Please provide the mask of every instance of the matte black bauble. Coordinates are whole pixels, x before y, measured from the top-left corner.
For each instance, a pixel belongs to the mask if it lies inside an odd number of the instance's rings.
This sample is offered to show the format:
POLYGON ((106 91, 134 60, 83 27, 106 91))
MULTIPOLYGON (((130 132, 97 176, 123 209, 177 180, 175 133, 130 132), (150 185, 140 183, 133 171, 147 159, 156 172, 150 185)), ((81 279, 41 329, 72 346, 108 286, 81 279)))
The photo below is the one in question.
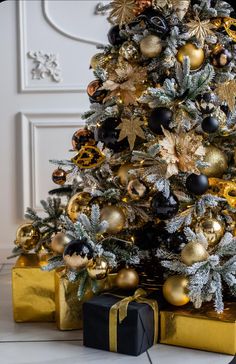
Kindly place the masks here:
POLYGON ((91 246, 87 241, 86 239, 74 239, 76 240, 72 240, 66 247, 64 251, 64 256, 71 256, 75 254, 80 256, 83 257, 87 256, 88 259, 91 259, 93 256, 93 251, 91 246))
POLYGON ((217 118, 210 116, 206 116, 208 117, 204 118, 201 125, 204 132, 208 133, 212 133, 216 132, 219 126, 219 122, 217 118))
POLYGON ((207 190, 209 185, 207 176, 203 174, 198 175, 193 173, 188 176, 186 180, 186 187, 188 190, 190 192, 194 194, 199 195, 204 194, 207 190))
POLYGON ((148 8, 141 14, 135 19, 135 24, 138 20, 138 22, 143 21, 148 29, 150 30, 157 35, 163 38, 169 32, 169 28, 168 24, 166 20, 161 13, 161 12, 150 7, 151 8, 148 8))
POLYGON ((210 92, 207 92, 202 95, 201 95, 197 98, 197 102, 199 110, 204 114, 210 114, 216 109, 217 101, 217 97, 214 93, 210 92))
POLYGON ((228 65, 231 61, 233 57, 231 52, 227 49, 226 49, 221 45, 216 45, 212 52, 211 57, 212 62, 213 66, 217 67, 218 68, 222 68, 228 65))
POLYGON ((161 126, 162 127, 165 129, 169 129, 171 121, 172 121, 173 113, 169 108, 163 107, 159 107, 154 109, 153 109, 151 113, 148 118, 148 125, 151 131, 154 133, 158 135, 163 134, 161 126))
POLYGON ((152 211, 154 216, 162 220, 165 220, 171 218, 177 214, 179 207, 179 202, 176 196, 172 193, 170 193, 169 197, 165 197, 161 192, 156 192, 158 193, 155 193, 152 199, 151 204, 152 211))
POLYGON ((114 46, 118 46, 122 44, 122 43, 126 40, 120 36, 120 30, 119 25, 114 25, 109 31, 107 37, 108 35, 108 40, 110 44, 114 46))
POLYGON ((106 147, 111 149, 115 152, 120 152, 127 148, 129 146, 127 138, 123 139, 123 140, 118 142, 120 131, 116 129, 119 124, 120 124, 121 120, 117 118, 106 118, 101 124, 101 125, 96 128, 94 134, 95 136, 95 140, 103 142, 106 147))

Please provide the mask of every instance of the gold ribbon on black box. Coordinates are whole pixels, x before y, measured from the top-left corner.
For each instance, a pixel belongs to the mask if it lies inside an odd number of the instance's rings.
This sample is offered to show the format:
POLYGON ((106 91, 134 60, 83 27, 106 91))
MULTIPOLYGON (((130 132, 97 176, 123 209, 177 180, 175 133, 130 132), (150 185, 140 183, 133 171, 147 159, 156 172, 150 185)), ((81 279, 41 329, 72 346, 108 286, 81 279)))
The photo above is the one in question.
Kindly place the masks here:
POLYGON ((131 302, 135 302, 144 304, 148 304, 153 310, 154 318, 154 338, 153 343, 156 344, 158 337, 158 304, 154 299, 150 299, 146 298, 147 296, 147 292, 141 288, 140 288, 135 291, 133 296, 126 297, 113 294, 116 297, 122 298, 122 300, 116 303, 110 308, 109 315, 109 347, 111 352, 117 352, 117 338, 118 316, 119 318, 119 325, 127 317, 128 311, 128 306, 131 302))

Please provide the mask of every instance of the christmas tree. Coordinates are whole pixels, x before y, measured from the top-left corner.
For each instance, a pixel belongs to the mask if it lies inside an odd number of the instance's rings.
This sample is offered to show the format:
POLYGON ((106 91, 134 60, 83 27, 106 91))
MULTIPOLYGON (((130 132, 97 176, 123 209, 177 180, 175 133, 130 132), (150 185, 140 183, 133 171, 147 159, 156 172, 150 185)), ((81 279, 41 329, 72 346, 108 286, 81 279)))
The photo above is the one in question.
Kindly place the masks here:
POLYGON ((197 309, 206 301, 214 301, 216 311, 220 313, 224 309, 223 295, 231 298, 236 296, 236 240, 235 236, 236 192, 235 170, 236 156, 235 142, 236 126, 236 109, 235 105, 236 85, 236 33, 232 7, 224 1, 202 0, 191 2, 187 0, 112 0, 107 6, 97 5, 97 12, 108 12, 108 19, 113 25, 108 34, 109 44, 92 57, 91 64, 95 79, 89 83, 87 90, 91 105, 90 110, 83 115, 85 127, 75 132, 72 138, 72 156, 70 160, 50 161, 58 166, 52 176, 54 182, 61 186, 50 192, 51 197, 42 203, 46 213, 42 218, 29 208, 25 216, 33 222, 21 226, 17 233, 15 254, 44 250, 54 252, 47 269, 67 265, 68 280, 81 279, 79 296, 82 296, 88 280, 92 280, 95 291, 97 280, 104 278, 109 271, 119 271, 117 283, 120 288, 131 288, 137 286, 139 271, 142 284, 163 284, 163 292, 166 300, 175 305, 183 305, 191 300, 197 309))

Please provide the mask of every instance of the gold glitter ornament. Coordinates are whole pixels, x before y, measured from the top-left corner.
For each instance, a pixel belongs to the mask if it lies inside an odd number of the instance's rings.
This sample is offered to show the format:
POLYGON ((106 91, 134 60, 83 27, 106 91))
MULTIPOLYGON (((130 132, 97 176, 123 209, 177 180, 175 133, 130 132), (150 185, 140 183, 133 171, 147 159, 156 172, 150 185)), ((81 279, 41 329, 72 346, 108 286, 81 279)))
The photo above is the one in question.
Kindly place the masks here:
POLYGON ((139 55, 139 52, 134 42, 129 41, 125 41, 121 46, 119 50, 119 55, 128 61, 135 60, 137 60, 139 55))
POLYGON ((207 259, 209 255, 208 253, 202 244, 197 242, 189 242, 189 243, 185 245, 181 252, 181 261, 185 264, 189 266, 193 265, 195 263, 207 260, 207 259))
POLYGON ((148 58, 152 58, 156 57, 161 53, 162 49, 162 40, 158 36, 150 34, 150 35, 145 36, 140 42, 140 50, 143 56, 147 57, 148 58))
POLYGON ((88 264, 87 269, 88 274, 90 278, 99 280, 103 279, 107 276, 108 272, 108 268, 109 268, 107 260, 103 257, 102 256, 100 257, 96 257, 96 258, 92 260, 92 262, 88 264))
POLYGON ((105 220, 107 221, 109 225, 106 231, 106 233, 113 234, 115 234, 121 231, 124 227, 126 220, 124 213, 120 207, 112 206, 106 206, 101 209, 101 221, 105 220))
POLYGON ((175 306, 182 306, 188 303, 189 302, 188 291, 187 287, 189 282, 187 278, 183 276, 179 275, 176 275, 168 277, 163 286, 163 294, 166 301, 175 306))
POLYGON ((181 63, 183 63, 184 57, 188 56, 190 61, 190 69, 192 70, 196 70, 200 68, 203 64, 205 59, 205 54, 203 49, 201 48, 196 47, 194 44, 189 42, 179 48, 177 55, 177 60, 181 63))
POLYGON ((39 229, 35 227, 30 223, 26 223, 19 226, 16 233, 16 237, 15 244, 20 247, 25 251, 29 251, 36 247, 36 246, 40 239, 40 233, 39 229))
POLYGON ((111 56, 105 55, 102 53, 98 53, 94 55, 93 55, 90 61, 90 67, 94 70, 99 67, 104 67, 106 64, 111 58, 111 56))
POLYGON ((198 223, 196 228, 196 232, 202 232, 207 240, 209 247, 212 247, 216 245, 220 240, 223 236, 225 229, 225 227, 222 221, 216 219, 211 217, 205 217, 198 223))
POLYGON ((226 171, 228 167, 228 163, 226 155, 221 150, 214 146, 211 145, 205 148, 205 155, 202 161, 207 163, 210 165, 203 167, 199 167, 200 172, 208 177, 221 177, 226 171))

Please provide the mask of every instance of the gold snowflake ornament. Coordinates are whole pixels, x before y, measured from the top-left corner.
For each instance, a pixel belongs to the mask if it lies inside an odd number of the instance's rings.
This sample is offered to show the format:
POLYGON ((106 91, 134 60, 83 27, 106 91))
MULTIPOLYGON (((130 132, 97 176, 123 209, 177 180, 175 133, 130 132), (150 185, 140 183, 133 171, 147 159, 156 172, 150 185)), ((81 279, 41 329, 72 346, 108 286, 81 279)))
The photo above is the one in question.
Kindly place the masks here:
POLYGON ((189 30, 188 33, 190 37, 194 37, 194 35, 199 42, 200 42, 201 46, 203 46, 205 41, 205 38, 208 36, 215 36, 215 34, 212 29, 216 29, 215 25, 210 22, 210 20, 205 20, 201 21, 199 17, 197 15, 196 18, 188 23, 186 24, 189 30))
POLYGON ((135 0, 112 0, 110 4, 110 8, 111 10, 108 19, 112 24, 119 24, 120 28, 123 24, 130 22, 135 18, 135 12, 136 4, 135 0))
POLYGON ((133 150, 136 138, 139 136, 140 138, 145 139, 144 131, 142 130, 141 126, 143 125, 143 121, 140 119, 136 117, 131 117, 133 118, 122 118, 122 121, 116 129, 120 129, 120 133, 118 141, 120 141, 127 137, 129 144, 131 150, 133 150))

